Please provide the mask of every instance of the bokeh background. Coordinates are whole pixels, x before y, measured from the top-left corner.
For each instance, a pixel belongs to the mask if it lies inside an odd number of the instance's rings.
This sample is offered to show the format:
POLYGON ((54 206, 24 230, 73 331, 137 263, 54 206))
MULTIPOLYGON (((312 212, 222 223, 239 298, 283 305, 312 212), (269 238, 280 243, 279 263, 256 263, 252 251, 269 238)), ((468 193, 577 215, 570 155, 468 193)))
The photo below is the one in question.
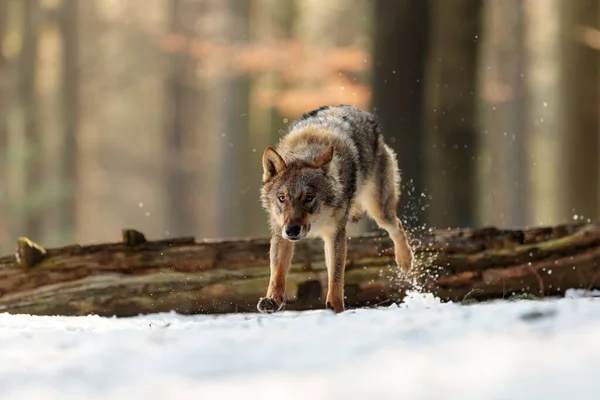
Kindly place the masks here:
MULTIPOLYGON (((225 237, 268 234, 266 219, 258 201, 262 149, 275 143, 290 121, 309 110, 325 104, 352 104, 378 113, 385 133, 399 157, 405 191, 400 209, 410 229, 493 225, 505 227, 596 219, 600 216, 599 110, 600 0, 25 0, 0 0, 0 253, 13 252, 16 237, 25 235, 45 246, 120 240, 121 227, 137 228, 153 239, 172 236, 225 237)), ((373 229, 373 225, 363 224, 361 230, 373 229)))

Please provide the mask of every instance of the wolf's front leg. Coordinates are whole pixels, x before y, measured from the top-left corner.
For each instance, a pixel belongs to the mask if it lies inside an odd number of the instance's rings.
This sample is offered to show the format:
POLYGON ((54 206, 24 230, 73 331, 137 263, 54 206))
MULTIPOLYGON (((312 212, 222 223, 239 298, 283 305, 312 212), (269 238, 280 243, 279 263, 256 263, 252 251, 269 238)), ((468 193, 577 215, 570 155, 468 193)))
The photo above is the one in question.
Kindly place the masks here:
POLYGON ((262 313, 272 313, 280 310, 284 307, 285 284, 287 274, 290 266, 294 251, 294 244, 278 235, 271 237, 270 248, 270 279, 266 297, 260 298, 257 307, 258 311, 262 313))
POLYGON ((325 249, 325 257, 328 273, 328 292, 326 302, 326 307, 333 310, 337 313, 345 311, 344 298, 344 276, 347 252, 347 238, 345 228, 341 228, 331 237, 324 237, 325 249))

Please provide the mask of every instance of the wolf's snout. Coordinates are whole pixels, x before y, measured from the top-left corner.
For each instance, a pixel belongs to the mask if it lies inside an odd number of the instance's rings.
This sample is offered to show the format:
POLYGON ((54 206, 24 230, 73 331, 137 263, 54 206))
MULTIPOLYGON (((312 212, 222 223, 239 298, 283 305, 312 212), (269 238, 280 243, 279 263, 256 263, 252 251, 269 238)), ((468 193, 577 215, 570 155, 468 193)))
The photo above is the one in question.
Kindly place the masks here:
POLYGON ((301 226, 297 224, 287 224, 285 228, 285 232, 288 237, 292 239, 296 238, 300 235, 301 231, 301 226))

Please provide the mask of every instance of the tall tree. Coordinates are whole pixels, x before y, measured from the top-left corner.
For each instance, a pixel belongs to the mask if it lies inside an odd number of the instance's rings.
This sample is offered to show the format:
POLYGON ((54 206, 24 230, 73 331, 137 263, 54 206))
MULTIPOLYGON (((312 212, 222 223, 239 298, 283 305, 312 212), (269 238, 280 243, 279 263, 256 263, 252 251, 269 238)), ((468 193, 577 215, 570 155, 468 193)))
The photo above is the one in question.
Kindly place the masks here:
POLYGON ((214 76, 212 72, 218 57, 210 57, 204 52, 194 50, 207 44, 218 26, 220 5, 213 0, 168 0, 169 26, 163 50, 167 52, 167 65, 166 96, 164 100, 165 120, 164 138, 167 157, 167 170, 165 186, 168 191, 168 198, 165 204, 167 232, 172 235, 217 236, 219 231, 219 221, 220 195, 217 190, 219 174, 214 172, 219 170, 221 133, 217 118, 222 96, 220 75, 214 76))
MULTIPOLYGON (((248 229, 253 229, 246 222, 254 210, 257 203, 256 191, 250 190, 254 186, 247 180, 248 176, 246 163, 250 158, 251 150, 247 146, 249 131, 249 102, 250 80, 248 76, 237 71, 236 65, 230 65, 229 73, 224 83, 224 95, 219 119, 222 129, 227 136, 222 142, 219 192, 221 201, 220 214, 220 230, 221 236, 237 236, 248 233, 248 229)), ((249 45, 250 33, 250 9, 248 1, 226 0, 224 6, 227 25, 223 33, 225 41, 233 47, 245 47, 249 45)))
POLYGON ((38 158, 41 148, 38 135, 37 118, 38 114, 35 90, 37 81, 35 68, 36 64, 38 43, 36 25, 39 9, 37 0, 12 0, 6 4, 11 43, 7 43, 11 49, 12 57, 10 72, 12 82, 11 99, 6 120, 7 171, 5 185, 7 204, 11 214, 8 223, 10 227, 10 234, 13 238, 17 235, 28 235, 33 238, 39 238, 40 229, 38 216, 39 208, 34 208, 37 200, 35 191, 39 178, 38 158))
POLYGON ((582 31, 597 28, 598 3, 594 0, 580 0, 569 2, 557 0, 492 0, 485 3, 486 15, 486 29, 480 65, 482 142, 479 168, 480 188, 480 223, 500 225, 556 224, 580 217, 596 218, 598 214, 599 177, 598 172, 598 133, 600 129, 598 110, 598 53, 582 44, 580 38, 582 31))
POLYGON ((397 153, 404 188, 399 207, 407 221, 407 227, 419 225, 425 221, 426 214, 418 201, 425 188, 425 167, 423 133, 423 99, 425 71, 427 55, 429 24, 429 0, 414 1, 408 0, 399 0, 392 3, 385 0, 375 0, 374 25, 372 103, 373 109, 379 116, 384 132, 390 144, 397 153))
POLYGON ((524 76, 524 24, 521 0, 489 0, 484 3, 483 18, 484 24, 478 64, 478 122, 480 129, 478 144, 477 173, 478 197, 477 222, 480 226, 490 224, 501 226, 522 225, 527 219, 527 174, 524 125, 526 117, 524 76))
POLYGON ((60 132, 61 140, 60 169, 59 173, 63 195, 61 203, 57 211, 57 219, 63 233, 64 240, 70 242, 75 238, 76 223, 75 218, 75 192, 77 161, 77 148, 76 144, 79 118, 79 88, 78 61, 79 57, 78 46, 78 0, 63 0, 59 12, 59 27, 62 39, 61 69, 60 78, 60 132))
MULTIPOLYGON (((189 74, 189 55, 181 50, 165 54, 167 61, 166 66, 167 70, 165 103, 164 134, 165 147, 167 155, 165 180, 164 184, 167 189, 165 205, 166 225, 166 231, 178 235, 190 235, 195 233, 195 221, 193 217, 193 203, 189 201, 189 189, 195 184, 190 173, 190 168, 186 168, 186 152, 188 148, 185 135, 185 104, 187 97, 189 74)), ((169 34, 180 39, 188 38, 186 19, 186 11, 183 0, 169 0, 169 34)))
POLYGON ((425 151, 427 163, 426 188, 431 195, 430 216, 432 225, 443 227, 460 227, 471 226, 475 219, 475 162, 477 137, 476 126, 476 74, 478 45, 481 33, 480 13, 482 2, 470 0, 432 0, 430 10, 431 30, 427 68, 424 120, 426 142, 425 151))
POLYGON ((240 75, 236 68, 235 61, 238 54, 235 49, 243 49, 248 39, 249 2, 210 0, 189 1, 180 0, 175 22, 176 28, 171 33, 182 42, 174 51, 183 53, 177 56, 179 64, 171 72, 171 98, 169 106, 172 120, 169 125, 175 128, 168 135, 180 135, 179 139, 173 136, 171 146, 175 154, 181 153, 181 159, 174 162, 174 167, 183 170, 184 180, 179 179, 177 194, 172 197, 171 207, 179 205, 179 219, 185 217, 188 221, 175 230, 180 233, 182 228, 189 234, 209 237, 240 235, 242 227, 250 214, 248 206, 251 201, 256 200, 256 193, 247 189, 248 183, 246 179, 246 153, 251 152, 246 143, 248 135, 248 78, 240 75))
POLYGON ((528 169, 526 173, 530 187, 527 209, 529 218, 520 224, 555 224, 564 219, 564 211, 567 193, 562 182, 566 164, 564 153, 565 148, 563 142, 566 128, 564 119, 566 111, 563 98, 559 90, 564 75, 562 66, 565 61, 561 52, 562 32, 561 25, 563 0, 524 0, 523 7, 525 28, 524 43, 527 56, 524 62, 524 83, 526 91, 526 104, 527 116, 524 127, 526 136, 525 144, 528 169))
POLYGON ((61 56, 63 40, 57 19, 57 10, 60 3, 46 2, 40 2, 40 6, 36 20, 36 33, 38 40, 35 68, 36 81, 35 90, 35 97, 40 144, 36 147, 40 150, 34 157, 35 162, 40 166, 40 178, 37 183, 38 197, 36 215, 39 228, 39 240, 48 245, 55 246, 63 243, 59 221, 57 217, 63 188, 59 165, 62 161, 61 153, 65 145, 62 141, 59 119, 60 113, 60 84, 61 56))
MULTIPOLYGON (((262 93, 280 91, 287 86, 283 76, 284 72, 274 66, 265 69, 251 72, 250 77, 250 90, 248 147, 252 152, 246 152, 246 180, 249 184, 250 190, 244 191, 246 195, 244 201, 255 207, 245 217, 243 231, 247 234, 258 235, 267 234, 269 229, 265 214, 260 205, 258 196, 262 175, 261 159, 263 150, 268 146, 275 144, 279 139, 281 130, 285 129, 284 117, 276 104, 265 104, 260 101, 262 93)), ((251 1, 250 35, 254 44, 260 46, 274 45, 284 43, 291 43, 294 38, 293 34, 298 15, 297 1, 261 0, 251 1)))
POLYGON ((0 54, 0 220, 4 221, 0 226, 0 252, 4 252, 5 246, 9 245, 10 232, 9 221, 10 212, 8 212, 8 195, 6 183, 8 165, 8 129, 7 120, 10 101, 11 75, 10 74, 10 53, 6 47, 9 35, 8 12, 9 3, 5 1, 0 3, 0 42, 3 46, 3 50, 0 54))
MULTIPOLYGON (((339 57, 343 58, 342 50, 364 50, 367 55, 372 43, 368 40, 373 38, 368 33, 369 23, 373 14, 372 2, 352 2, 345 0, 330 0, 325 3, 319 0, 298 1, 298 14, 295 25, 295 36, 308 53, 314 52, 321 55, 316 57, 324 58, 324 55, 338 51, 339 57)), ((357 95, 357 90, 349 85, 361 78, 368 81, 368 76, 360 76, 366 74, 351 70, 347 67, 328 67, 326 62, 315 68, 310 68, 311 65, 319 65, 317 60, 311 60, 309 55, 307 63, 309 72, 294 80, 294 89, 309 94, 313 91, 314 95, 308 97, 313 101, 307 101, 302 112, 325 105, 350 104, 364 108, 362 96, 357 95), (324 86, 328 87, 329 101, 321 97, 319 89, 324 86), (307 106, 312 103, 311 107, 307 106)), ((368 230, 375 225, 368 219, 364 218, 357 224, 349 225, 351 235, 368 230)), ((290 119, 300 116, 293 115, 290 119)), ((358 62, 365 63, 366 59, 358 62)))
POLYGON ((575 0, 560 3, 560 12, 562 19, 561 51, 562 77, 560 88, 564 107, 563 141, 565 161, 565 169, 562 175, 561 189, 567 197, 562 209, 562 220, 572 219, 573 214, 587 218, 595 219, 600 217, 600 180, 599 161, 600 145, 599 134, 600 130, 599 107, 600 103, 599 56, 598 51, 583 44, 577 37, 583 27, 598 30, 598 0, 575 0))
POLYGON ((77 221, 78 241, 114 240, 123 226, 135 226, 155 237, 165 235, 166 217, 165 213, 166 191, 164 174, 167 155, 164 147, 165 61, 156 40, 167 33, 167 0, 148 0, 141 3, 136 0, 113 1, 109 0, 78 1, 79 11, 78 45, 80 65, 80 113, 77 146, 78 153, 77 198, 77 221))
POLYGON ((75 149, 78 107, 77 96, 77 57, 76 46, 77 34, 76 30, 77 16, 76 0, 66 0, 59 2, 42 2, 37 20, 38 39, 39 43, 36 64, 36 99, 38 111, 39 131, 39 152, 35 158, 40 170, 40 178, 36 190, 39 199, 36 203, 38 211, 35 215, 40 227, 40 240, 47 245, 54 246, 72 242, 74 235, 74 207, 75 149))

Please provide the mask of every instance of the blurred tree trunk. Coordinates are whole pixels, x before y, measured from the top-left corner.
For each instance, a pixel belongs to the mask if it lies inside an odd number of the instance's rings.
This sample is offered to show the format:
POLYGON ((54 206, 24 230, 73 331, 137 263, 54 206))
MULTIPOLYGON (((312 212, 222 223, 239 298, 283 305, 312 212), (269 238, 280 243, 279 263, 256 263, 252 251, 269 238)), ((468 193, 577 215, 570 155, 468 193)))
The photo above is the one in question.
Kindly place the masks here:
POLYGON ((0 54, 0 222, 0 251, 6 254, 8 247, 12 245, 9 223, 10 213, 8 210, 9 206, 6 182, 8 170, 8 126, 7 121, 9 113, 8 112, 10 102, 12 81, 10 73, 11 61, 10 54, 7 50, 10 39, 10 33, 8 15, 9 5, 7 1, 2 1, 0 4, 0 46, 3 50, 0 54))
POLYGON ((598 29, 598 2, 594 0, 579 0, 568 2, 557 0, 525 0, 525 16, 527 20, 527 40, 528 58, 527 63, 528 115, 528 150, 530 159, 532 192, 530 203, 532 217, 529 223, 540 224, 562 223, 573 219, 586 218, 595 219, 600 216, 598 206, 600 202, 599 149, 600 124, 599 119, 599 75, 598 50, 586 46, 581 39, 586 30, 598 29))
POLYGON ((74 230, 74 204, 73 187, 75 175, 75 135, 77 127, 77 112, 78 108, 77 95, 77 55, 76 51, 77 39, 76 23, 77 19, 77 0, 65 0, 57 3, 43 3, 38 24, 39 33, 38 60, 36 64, 36 94, 39 105, 40 153, 37 159, 40 166, 41 179, 37 189, 40 197, 37 218, 41 228, 40 234, 44 241, 52 245, 57 245, 72 242, 74 230))
POLYGON ((247 144, 249 120, 249 79, 239 73, 233 59, 226 56, 227 49, 246 45, 249 37, 249 2, 203 0, 185 3, 188 11, 194 10, 186 19, 195 18, 195 23, 187 25, 186 36, 201 44, 213 44, 218 48, 223 45, 224 53, 204 54, 191 62, 196 65, 189 77, 192 86, 188 92, 188 99, 196 97, 195 106, 184 105, 188 113, 188 130, 198 130, 201 136, 196 143, 199 173, 195 176, 201 183, 188 199, 194 204, 197 225, 195 234, 206 236, 237 236, 246 233, 243 228, 255 209, 258 197, 247 177, 247 153, 252 152, 247 144))
MULTIPOLYGON (((222 131, 226 133, 226 137, 222 140, 220 176, 218 191, 220 195, 220 236, 234 236, 247 235, 253 228, 246 222, 256 209, 258 201, 258 195, 255 190, 250 190, 256 185, 248 181, 249 176, 248 172, 251 149, 247 147, 249 130, 249 103, 250 81, 249 77, 238 70, 236 65, 230 65, 228 75, 223 87, 224 95, 219 119, 222 131)), ((250 27, 250 12, 249 1, 224 0, 226 20, 223 38, 229 45, 245 47, 249 45, 250 27)), ((260 164, 254 164, 254 168, 260 168, 260 164)))
POLYGON ((76 68, 75 41, 77 37, 74 27, 76 22, 75 0, 66 0, 59 2, 43 2, 36 0, 3 2, 1 15, 4 20, 2 41, 5 84, 3 94, 1 148, 3 171, 1 179, 3 187, 0 201, 3 211, 0 245, 13 241, 16 236, 28 234, 54 246, 72 240, 73 222, 73 207, 70 186, 73 182, 74 139, 77 109, 75 81, 77 77, 76 68))
POLYGON ((61 153, 64 145, 59 125, 60 111, 60 87, 61 53, 63 49, 63 39, 56 16, 58 3, 41 3, 37 22, 37 35, 38 39, 37 58, 35 65, 36 83, 36 98, 38 113, 38 124, 43 134, 40 135, 40 153, 35 156, 35 160, 40 166, 41 177, 38 183, 38 187, 42 195, 38 204, 39 210, 38 218, 40 240, 57 245, 63 244, 59 238, 60 234, 58 215, 62 185, 60 174, 61 153))
POLYGON ((294 26, 294 36, 307 45, 324 48, 345 47, 359 44, 363 32, 367 23, 365 18, 370 15, 371 4, 367 2, 353 2, 345 0, 333 0, 325 2, 318 0, 301 0, 297 2, 298 13, 294 26))
POLYGON ((78 48, 81 62, 80 99, 80 129, 78 133, 77 219, 78 241, 88 242, 114 239, 114 233, 124 226, 135 226, 145 230, 151 236, 165 235, 166 206, 165 169, 167 155, 164 144, 165 60, 157 42, 168 30, 168 4, 166 0, 146 0, 141 8, 138 0, 90 0, 78 2, 79 10, 78 48))
MULTIPOLYGON (((190 88, 189 82, 189 54, 179 51, 168 55, 165 105, 164 103, 165 113, 165 149, 167 158, 166 167, 167 171, 164 184, 167 189, 166 210, 166 230, 169 234, 184 235, 192 235, 195 231, 195 221, 193 217, 193 204, 190 200, 189 191, 195 183, 193 177, 191 169, 186 166, 188 146, 186 135, 185 107, 190 99, 187 92, 190 88)), ((187 25, 185 19, 185 8, 182 0, 169 0, 170 34, 188 38, 187 25)))
POLYGON ((427 159, 427 189, 432 197, 429 213, 432 225, 443 227, 459 227, 472 226, 475 219, 475 163, 477 134, 476 129, 476 81, 477 53, 480 34, 480 13, 482 2, 469 0, 435 0, 430 3, 431 33, 429 40, 424 118, 426 145, 425 152, 427 159))
POLYGON ((190 221, 183 228, 169 233, 179 235, 184 233, 210 237, 239 235, 242 227, 257 199, 257 193, 249 190, 245 172, 247 165, 245 161, 245 152, 251 152, 247 145, 249 83, 247 78, 241 77, 235 69, 234 58, 227 55, 234 46, 243 46, 248 36, 249 2, 234 2, 215 0, 203 0, 197 1, 181 0, 179 7, 179 35, 184 41, 180 80, 180 115, 184 155, 181 166, 185 171, 187 187, 180 202, 185 203, 186 215, 190 221), (209 47, 216 50, 207 51, 209 47))
POLYGON ((478 113, 480 129, 479 146, 479 157, 477 165, 478 201, 478 225, 492 224, 500 227, 524 225, 527 220, 527 181, 528 171, 525 162, 525 120, 526 116, 524 82, 524 25, 522 7, 522 0, 490 0, 484 3, 484 25, 483 39, 480 43, 479 69, 478 74, 479 98, 478 113))
POLYGON ((215 1, 205 0, 198 1, 178 0, 168 0, 170 12, 170 28, 169 33, 179 45, 167 56, 169 61, 168 66, 167 94, 164 106, 166 114, 165 119, 166 125, 165 134, 168 170, 166 186, 169 191, 166 214, 170 216, 167 222, 167 235, 216 235, 219 230, 218 213, 206 210, 218 210, 220 206, 218 192, 214 189, 218 181, 218 174, 214 173, 219 167, 221 131, 215 118, 220 102, 215 100, 222 97, 218 76, 211 82, 205 72, 206 64, 212 61, 204 56, 196 56, 192 51, 195 43, 205 40, 210 31, 214 29, 213 21, 218 20, 213 9, 215 1))
MULTIPOLYGON (((249 107, 249 149, 247 161, 247 172, 247 180, 252 186, 258 189, 262 179, 262 153, 267 146, 273 146, 279 139, 281 131, 287 129, 284 117, 275 104, 265 105, 261 102, 261 93, 283 89, 287 86, 281 72, 273 68, 263 71, 257 71, 251 74, 250 78, 249 107)), ((256 0, 251 3, 250 33, 254 43, 263 44, 271 43, 275 45, 280 41, 292 41, 294 28, 297 22, 297 1, 261 0, 256 0)), ((268 234, 268 226, 265 212, 260 207, 258 196, 258 190, 249 190, 249 196, 255 196, 255 200, 248 199, 254 205, 256 211, 247 216, 245 220, 247 226, 243 229, 247 234, 258 235, 268 234)))
POLYGON ((11 64, 10 73, 13 86, 7 119, 7 159, 8 165, 5 185, 10 216, 6 222, 10 227, 10 236, 25 235, 39 238, 38 194, 34 191, 39 180, 38 158, 40 154, 40 144, 37 132, 36 75, 36 63, 38 43, 36 24, 39 10, 37 0, 13 0, 7 3, 7 12, 10 34, 8 46, 14 58, 11 64))
POLYGON ((526 149, 529 167, 529 183, 531 188, 528 208, 530 219, 521 223, 546 224, 556 223, 564 218, 563 210, 567 193, 561 182, 566 165, 565 158, 562 154, 564 150, 564 136, 574 133, 567 130, 564 124, 565 107, 563 98, 556 89, 560 87, 562 57, 560 52, 561 32, 560 24, 562 0, 524 0, 525 40, 527 55, 524 74, 527 93, 526 104, 528 116, 525 120, 525 131, 527 135, 526 149))
POLYGON ((598 28, 598 5, 596 0, 580 0, 568 2, 556 0, 492 0, 485 3, 486 24, 480 69, 482 152, 479 167, 480 203, 480 224, 503 226, 562 223, 573 219, 598 217, 599 189, 599 171, 598 158, 600 122, 598 110, 599 102, 598 53, 582 44, 580 34, 584 28, 598 28))
POLYGON ((399 208, 401 217, 407 227, 412 228, 422 224, 425 220, 425 212, 419 200, 424 190, 424 181, 425 171, 423 133, 423 86, 427 54, 429 23, 428 18, 429 0, 418 1, 400 0, 392 4, 385 0, 375 0, 374 20, 373 95, 372 101, 373 109, 379 117, 387 141, 396 152, 402 175, 402 184, 403 190, 399 208))
POLYGON ((77 162, 77 145, 76 147, 79 116, 79 100, 78 31, 78 0, 63 0, 59 16, 59 21, 62 40, 61 84, 60 91, 60 135, 61 139, 60 170, 59 174, 61 182, 60 188, 63 194, 61 204, 57 211, 57 219, 62 231, 62 239, 66 242, 73 242, 75 235, 75 189, 77 162))
MULTIPOLYGON (((363 42, 369 26, 368 20, 372 13, 373 2, 355 2, 344 0, 330 0, 326 2, 319 0, 305 0, 297 2, 298 13, 294 27, 294 36, 307 51, 309 55, 311 51, 325 50, 331 52, 337 49, 369 48, 371 44, 363 42)), ((347 71, 340 71, 334 70, 328 71, 324 69, 320 71, 315 68, 314 73, 308 74, 294 81, 292 85, 295 89, 310 91, 323 86, 330 86, 330 91, 339 93, 331 95, 331 99, 339 96, 340 100, 336 103, 316 97, 312 107, 305 107, 300 114, 324 105, 350 104, 360 106, 360 100, 352 89, 344 84, 344 81, 352 82, 356 80, 356 76, 347 71)), ((377 227, 370 219, 364 218, 357 224, 351 224, 347 227, 353 235, 377 227)), ((301 115, 291 115, 289 119, 297 118, 301 115)))
POLYGON ((562 221, 570 219, 575 215, 594 220, 600 217, 598 210, 600 202, 599 193, 600 182, 599 167, 599 138, 600 126, 599 117, 600 97, 598 51, 584 45, 577 37, 582 27, 598 29, 598 14, 599 6, 597 0, 573 0, 568 2, 561 2, 560 14, 562 18, 563 33, 561 43, 562 83, 559 87, 563 94, 564 103, 563 148, 565 159, 565 169, 561 177, 561 189, 567 198, 561 209, 562 221))
POLYGON ((19 78, 17 97, 21 113, 22 120, 24 152, 27 156, 23 160, 25 173, 22 177, 25 191, 21 201, 26 207, 22 209, 22 230, 29 235, 40 238, 41 234, 43 213, 44 193, 38 190, 42 180, 41 176, 43 151, 42 135, 40 135, 39 112, 39 103, 36 95, 36 91, 39 80, 36 69, 38 60, 39 40, 39 29, 38 24, 41 11, 38 0, 26 0, 22 2, 24 22, 22 36, 23 40, 21 57, 17 65, 19 78))

